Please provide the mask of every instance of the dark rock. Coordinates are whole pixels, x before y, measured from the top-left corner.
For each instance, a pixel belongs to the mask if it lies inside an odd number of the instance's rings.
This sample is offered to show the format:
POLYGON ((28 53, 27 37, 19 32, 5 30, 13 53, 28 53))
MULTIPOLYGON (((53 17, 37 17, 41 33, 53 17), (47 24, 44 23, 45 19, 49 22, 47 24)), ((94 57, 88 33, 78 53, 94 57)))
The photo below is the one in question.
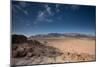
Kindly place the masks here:
POLYGON ((23 43, 27 42, 27 37, 23 35, 12 35, 12 43, 23 43))
POLYGON ((39 57, 41 56, 52 57, 60 56, 62 53, 60 52, 61 51, 56 48, 50 46, 46 46, 46 45, 42 43, 37 40, 32 40, 34 41, 30 40, 27 40, 27 37, 23 35, 13 35, 12 38, 12 55, 14 58, 27 57, 28 58, 29 56, 29 58, 34 56, 39 57))

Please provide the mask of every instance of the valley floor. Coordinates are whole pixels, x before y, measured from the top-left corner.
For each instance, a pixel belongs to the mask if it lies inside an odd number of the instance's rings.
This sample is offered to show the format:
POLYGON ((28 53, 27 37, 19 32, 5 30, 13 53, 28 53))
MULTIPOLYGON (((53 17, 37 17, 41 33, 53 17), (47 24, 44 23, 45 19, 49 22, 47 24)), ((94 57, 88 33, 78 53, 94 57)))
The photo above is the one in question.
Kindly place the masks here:
POLYGON ((16 65, 26 65, 39 64, 43 64, 58 63, 73 62, 78 62, 83 61, 81 62, 88 61, 93 61, 97 60, 95 58, 95 48, 96 44, 95 43, 95 39, 83 38, 71 38, 57 39, 47 38, 43 38, 45 39, 36 39, 42 43, 45 43, 46 46, 51 46, 59 49, 63 54, 59 56, 55 57, 47 57, 43 56, 37 57, 36 56, 29 58, 18 58, 20 59, 16 58, 12 58, 12 63, 16 65))

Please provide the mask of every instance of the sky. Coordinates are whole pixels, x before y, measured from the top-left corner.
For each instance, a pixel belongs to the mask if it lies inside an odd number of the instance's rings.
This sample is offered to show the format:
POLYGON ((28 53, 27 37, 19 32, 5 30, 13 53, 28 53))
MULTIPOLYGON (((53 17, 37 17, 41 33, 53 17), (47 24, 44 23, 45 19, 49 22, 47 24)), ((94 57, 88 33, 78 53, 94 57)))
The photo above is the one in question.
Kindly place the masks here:
POLYGON ((67 4, 48 3, 31 2, 19 1, 12 1, 12 33, 15 34, 23 34, 28 36, 33 35, 41 34, 56 33, 79 33, 86 34, 95 35, 96 17, 95 19, 96 15, 95 12, 97 11, 95 10, 96 8, 95 6, 83 5, 67 4))

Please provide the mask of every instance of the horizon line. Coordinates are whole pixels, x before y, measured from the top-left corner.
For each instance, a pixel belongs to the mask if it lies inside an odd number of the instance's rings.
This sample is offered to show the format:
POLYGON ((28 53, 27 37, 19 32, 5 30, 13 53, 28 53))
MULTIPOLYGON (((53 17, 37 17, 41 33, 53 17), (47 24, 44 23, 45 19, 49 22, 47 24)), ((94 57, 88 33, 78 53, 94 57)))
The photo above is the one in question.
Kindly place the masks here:
MULTIPOLYGON (((96 33, 92 34, 88 33, 84 33, 76 32, 53 32, 51 33, 63 34, 81 34, 85 35, 96 36, 96 33)), ((20 35, 24 35, 30 37, 30 36, 43 35, 52 34, 50 33, 43 33, 39 34, 41 33, 35 34, 31 34, 19 33, 11 33, 11 35, 17 34, 20 35)))

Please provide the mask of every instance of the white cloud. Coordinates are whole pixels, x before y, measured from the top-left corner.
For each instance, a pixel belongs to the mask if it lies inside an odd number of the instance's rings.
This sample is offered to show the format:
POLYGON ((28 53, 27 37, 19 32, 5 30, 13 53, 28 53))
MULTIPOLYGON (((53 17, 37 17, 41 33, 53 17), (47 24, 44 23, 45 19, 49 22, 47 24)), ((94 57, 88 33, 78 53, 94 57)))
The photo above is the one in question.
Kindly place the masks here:
POLYGON ((23 10, 24 14, 27 15, 29 14, 27 10, 23 10))
MULTIPOLYGON (((55 15, 54 14, 51 10, 51 7, 50 6, 46 4, 47 5, 44 5, 45 10, 43 11, 38 11, 37 17, 36 18, 33 23, 35 25, 42 22, 43 23, 54 22, 53 21, 53 20, 51 16, 55 15), (43 21, 44 21, 45 22, 43 22, 43 21)), ((54 6, 57 8, 57 12, 59 12, 59 5, 54 6)))
POLYGON ((37 19, 37 21, 41 21, 45 19, 46 16, 44 11, 39 11, 37 17, 36 21, 37 19))
POLYGON ((28 15, 28 11, 24 9, 21 5, 14 5, 13 4, 12 9, 15 13, 17 13, 20 11, 18 10, 22 11, 25 15, 28 15))
POLYGON ((43 11, 39 11, 38 14, 38 16, 36 17, 41 18, 45 16, 45 12, 43 11))
POLYGON ((59 6, 60 5, 56 4, 56 11, 59 12, 60 12, 59 6))
POLYGON ((17 11, 15 7, 17 6, 15 5, 12 6, 12 11, 16 13, 17 13, 17 11))
POLYGON ((46 23, 45 22, 48 23, 46 22, 51 22, 54 21, 50 18, 47 18, 51 15, 48 15, 46 11, 39 11, 36 19, 33 23, 35 25, 42 22, 42 23, 46 23), (43 21, 44 21, 44 22, 43 22, 43 21))
POLYGON ((12 11, 16 13, 18 13, 19 10, 23 10, 22 9, 19 5, 13 5, 12 7, 12 11))
POLYGON ((45 20, 46 17, 45 12, 45 11, 39 11, 35 20, 33 23, 35 26, 38 22, 39 23, 44 20, 45 20))
POLYGON ((20 10, 23 9, 18 5, 14 5, 14 7, 20 10))
POLYGON ((52 14, 51 9, 48 5, 45 5, 45 8, 49 15, 51 15, 52 14))

